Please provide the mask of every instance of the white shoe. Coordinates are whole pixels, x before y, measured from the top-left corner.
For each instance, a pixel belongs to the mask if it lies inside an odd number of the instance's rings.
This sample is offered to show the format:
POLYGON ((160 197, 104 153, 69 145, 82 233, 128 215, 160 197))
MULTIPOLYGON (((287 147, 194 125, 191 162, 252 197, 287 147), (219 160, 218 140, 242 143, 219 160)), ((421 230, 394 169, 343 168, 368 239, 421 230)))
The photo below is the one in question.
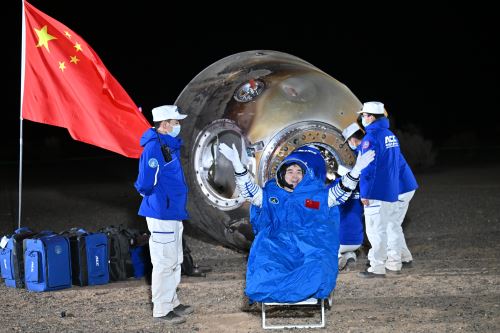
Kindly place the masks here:
POLYGON ((351 252, 347 252, 343 253, 339 259, 338 267, 339 271, 350 271, 350 267, 354 266, 356 262, 356 255, 354 252, 350 251, 351 252))
POLYGON ((344 270, 345 266, 346 268, 347 263, 347 259, 343 254, 342 256, 338 258, 338 270, 340 271, 344 270))

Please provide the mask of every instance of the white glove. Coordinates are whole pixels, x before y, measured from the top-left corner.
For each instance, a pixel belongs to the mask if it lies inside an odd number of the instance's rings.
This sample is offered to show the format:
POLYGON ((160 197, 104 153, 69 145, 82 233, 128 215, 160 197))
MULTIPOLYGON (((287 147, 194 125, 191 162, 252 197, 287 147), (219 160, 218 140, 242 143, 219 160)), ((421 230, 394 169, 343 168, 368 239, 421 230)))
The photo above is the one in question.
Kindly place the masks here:
POLYGON ((362 154, 359 151, 358 156, 356 162, 353 168, 350 172, 351 176, 357 179, 360 175, 362 170, 366 167, 373 161, 375 157, 375 153, 372 149, 362 154))
POLYGON ((231 149, 227 144, 223 143, 219 145, 219 152, 228 159, 232 163, 235 173, 242 173, 246 170, 241 162, 238 151, 233 143, 231 149))

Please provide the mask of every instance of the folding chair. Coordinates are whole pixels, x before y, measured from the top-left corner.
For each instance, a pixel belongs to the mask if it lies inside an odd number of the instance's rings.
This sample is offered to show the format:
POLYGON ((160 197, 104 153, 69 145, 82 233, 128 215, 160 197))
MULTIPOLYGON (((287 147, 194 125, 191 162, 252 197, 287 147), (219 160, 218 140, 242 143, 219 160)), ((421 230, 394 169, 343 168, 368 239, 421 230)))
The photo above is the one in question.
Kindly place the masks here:
POLYGON ((295 328, 321 328, 325 327, 325 302, 329 300, 319 300, 315 298, 310 298, 301 302, 293 303, 262 303, 262 327, 265 329, 272 329, 295 328), (319 323, 301 324, 276 325, 270 325, 266 324, 266 306, 317 306, 319 303, 321 306, 321 320, 319 323))

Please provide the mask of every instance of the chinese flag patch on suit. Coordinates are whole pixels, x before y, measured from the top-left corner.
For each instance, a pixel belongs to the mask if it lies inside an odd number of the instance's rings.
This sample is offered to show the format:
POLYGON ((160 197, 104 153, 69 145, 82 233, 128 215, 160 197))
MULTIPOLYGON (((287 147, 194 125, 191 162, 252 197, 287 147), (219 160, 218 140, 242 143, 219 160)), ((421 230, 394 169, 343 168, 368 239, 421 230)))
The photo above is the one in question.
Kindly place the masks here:
POLYGON ((311 199, 306 199, 305 203, 305 207, 313 209, 319 209, 320 204, 319 201, 315 201, 311 199))

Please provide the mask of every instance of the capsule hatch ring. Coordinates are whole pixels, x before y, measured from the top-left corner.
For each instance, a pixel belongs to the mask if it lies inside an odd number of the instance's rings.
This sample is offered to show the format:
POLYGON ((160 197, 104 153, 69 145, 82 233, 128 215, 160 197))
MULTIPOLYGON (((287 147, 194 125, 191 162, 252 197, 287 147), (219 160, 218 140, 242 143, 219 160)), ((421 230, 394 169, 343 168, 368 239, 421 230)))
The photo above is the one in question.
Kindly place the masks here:
POLYGON ((277 167, 283 160, 287 156, 298 147, 310 144, 315 146, 320 150, 327 165, 327 182, 332 181, 339 164, 346 166, 353 166, 355 161, 354 154, 347 145, 343 144, 343 138, 341 133, 338 129, 331 125, 323 122, 311 121, 304 121, 292 125, 282 130, 271 139, 264 149, 261 157, 257 174, 261 183, 275 177, 277 167))
POLYGON ((246 139, 242 134, 240 129, 233 121, 226 119, 217 119, 202 129, 197 136, 193 146, 192 163, 196 177, 196 184, 203 195, 205 201, 214 207, 224 211, 236 209, 243 204, 245 200, 241 197, 235 182, 234 176, 234 170, 231 162, 224 157, 218 150, 219 145, 224 143, 231 147, 233 143, 237 148, 243 163, 251 174, 255 174, 255 157, 247 156, 246 149, 249 145, 246 139))

